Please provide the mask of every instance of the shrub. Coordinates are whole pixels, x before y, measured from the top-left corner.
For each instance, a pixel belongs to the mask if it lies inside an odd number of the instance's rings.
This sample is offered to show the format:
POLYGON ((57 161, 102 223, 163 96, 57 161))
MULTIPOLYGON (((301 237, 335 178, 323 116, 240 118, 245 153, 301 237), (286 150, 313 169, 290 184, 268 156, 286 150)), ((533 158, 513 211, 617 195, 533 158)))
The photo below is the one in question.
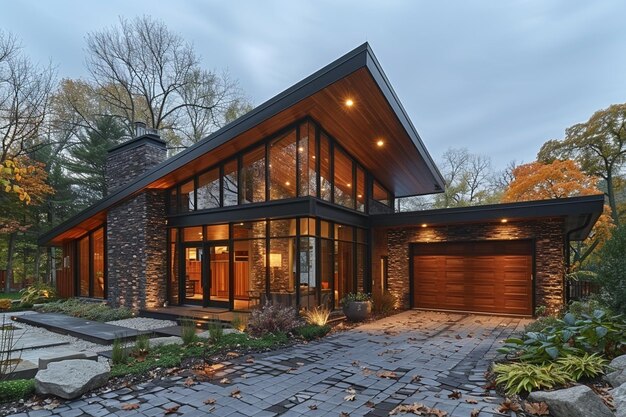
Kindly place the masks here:
POLYGON ((601 310, 610 315, 614 315, 613 314, 610 309, 605 306, 596 298, 590 297, 584 300, 571 302, 567 308, 567 312, 571 313, 575 318, 579 319, 586 315, 588 316, 593 314, 596 310, 601 310))
POLYGON ((236 313, 234 315, 233 313, 233 318, 231 321, 231 326, 235 329, 239 330, 240 331, 245 331, 247 327, 247 321, 248 323, 247 315, 243 315, 236 313))
POLYGON ((185 345, 188 345, 192 343, 196 340, 196 325, 192 318, 184 318, 180 320, 181 328, 181 337, 185 345))
POLYGON ((27 309, 31 309, 33 308, 33 304, 32 303, 28 303, 22 302, 19 304, 19 308, 22 309, 26 310, 27 309))
POLYGON ((573 380, 577 381, 583 377, 591 378, 603 374, 608 361, 596 353, 592 354, 585 354, 582 356, 566 356, 558 359, 557 363, 562 370, 570 376, 573 380))
POLYGON ((543 316, 538 318, 534 321, 525 326, 524 330, 526 333, 531 332, 543 332, 546 328, 551 327, 557 326, 559 323, 559 319, 553 316, 543 316))
POLYGON ((104 322, 126 319, 132 317, 132 311, 125 307, 113 308, 103 303, 96 303, 72 298, 65 300, 61 300, 44 304, 39 309, 40 312, 60 313, 75 317, 83 318, 88 320, 104 322))
POLYGON ((307 309, 303 310, 302 314, 306 322, 311 325, 324 326, 326 325, 330 317, 331 311, 327 306, 319 306, 311 309, 307 309))
POLYGON ((384 291, 381 295, 375 295, 373 298, 373 303, 372 308, 374 312, 384 314, 388 314, 396 308, 397 302, 397 297, 392 294, 388 291, 384 291))
POLYGON ((270 303, 268 302, 263 307, 253 310, 250 316, 248 324, 248 332, 253 336, 258 337, 267 334, 288 333, 300 325, 296 312, 293 308, 270 303))
POLYGON ((17 379, 19 380, 0 381, 0 402, 8 402, 15 401, 28 398, 35 390, 35 384, 34 379, 17 379))
POLYGON ((341 304, 343 304, 349 302, 359 302, 370 301, 372 300, 370 294, 365 293, 361 292, 358 292, 354 293, 349 293, 345 294, 343 298, 341 300, 341 304))
POLYGON ((209 337, 209 341, 214 344, 219 344, 222 339, 224 332, 222 325, 219 321, 215 320, 214 320, 209 323, 208 327, 209 337))
POLYGON ((148 353, 150 349, 149 335, 145 334, 141 334, 136 337, 135 341, 135 345, 133 351, 134 354, 139 355, 144 355, 148 353))
POLYGON ((312 340, 323 337, 329 332, 331 328, 327 325, 308 324, 303 326, 296 328, 295 332, 300 336, 306 340, 312 340))
POLYGON ((56 289, 53 287, 44 283, 35 283, 35 284, 21 290, 20 292, 21 296, 20 301, 23 303, 27 303, 32 304, 39 303, 50 300, 56 297, 56 289))
POLYGON ((12 301, 11 299, 3 298, 4 299, 0 299, 0 310, 7 310, 11 308, 12 306, 12 301))
POLYGON ((626 258, 626 226, 622 225, 614 230, 611 237, 598 252, 596 267, 597 276, 596 281, 600 287, 602 298, 613 310, 619 313, 626 313, 626 287, 625 282, 626 258))
POLYGON ((112 346, 112 353, 111 360, 114 365, 121 364, 127 364, 129 357, 129 353, 127 347, 123 344, 121 340, 115 339, 112 346))
POLYGON ((494 365, 493 371, 496 376, 496 383, 502 385, 507 394, 514 395, 523 392, 529 392, 540 389, 551 389, 556 386, 563 385, 573 380, 563 369, 554 364, 550 364, 540 365, 524 363, 502 363, 494 365))

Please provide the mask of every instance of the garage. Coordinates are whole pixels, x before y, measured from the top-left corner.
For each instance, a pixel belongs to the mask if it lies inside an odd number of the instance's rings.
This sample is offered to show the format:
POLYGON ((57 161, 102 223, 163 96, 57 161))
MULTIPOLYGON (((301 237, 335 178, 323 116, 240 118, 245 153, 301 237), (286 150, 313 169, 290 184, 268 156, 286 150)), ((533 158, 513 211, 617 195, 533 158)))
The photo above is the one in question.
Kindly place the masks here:
POLYGON ((533 242, 529 240, 509 240, 505 241, 490 241, 415 243, 411 245, 412 269, 412 306, 418 308, 520 315, 532 315, 533 295, 533 242))

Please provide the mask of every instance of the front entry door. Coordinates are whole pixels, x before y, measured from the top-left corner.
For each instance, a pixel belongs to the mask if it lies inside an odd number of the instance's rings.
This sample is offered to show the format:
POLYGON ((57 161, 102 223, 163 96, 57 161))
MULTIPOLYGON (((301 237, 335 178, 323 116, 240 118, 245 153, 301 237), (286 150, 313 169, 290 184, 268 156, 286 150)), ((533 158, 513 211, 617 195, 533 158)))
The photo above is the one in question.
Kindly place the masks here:
POLYGON ((230 256, 228 242, 222 242, 218 241, 201 244, 186 245, 184 249, 183 278, 183 298, 185 304, 196 304, 205 306, 229 308, 230 294, 230 256))

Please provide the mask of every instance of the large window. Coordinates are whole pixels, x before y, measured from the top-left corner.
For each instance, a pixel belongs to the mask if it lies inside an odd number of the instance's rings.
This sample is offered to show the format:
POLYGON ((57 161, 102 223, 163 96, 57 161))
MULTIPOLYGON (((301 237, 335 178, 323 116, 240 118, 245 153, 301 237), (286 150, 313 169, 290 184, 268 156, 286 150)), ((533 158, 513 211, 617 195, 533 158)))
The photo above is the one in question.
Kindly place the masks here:
POLYGON ((77 289, 76 294, 83 297, 100 298, 105 298, 105 247, 104 228, 99 228, 77 241, 77 260, 78 264, 77 271, 77 289))
POLYGON ((362 166, 334 139, 312 121, 303 121, 282 133, 268 137, 257 146, 232 157, 187 180, 183 181, 168 191, 169 202, 168 207, 169 214, 184 213, 199 210, 207 210, 244 204, 311 196, 354 210, 365 212, 371 199, 391 207, 394 196, 362 166))
MULTIPOLYGON (((232 300, 232 307, 236 310, 247 310, 267 302, 302 308, 310 308, 321 304, 338 309, 342 297, 350 292, 367 290, 367 237, 364 229, 306 217, 189 227, 170 230, 169 283, 170 303, 182 302, 178 294, 190 287, 188 280, 195 281, 195 294, 200 299, 205 288, 197 283, 207 281, 198 267, 194 276, 191 266, 179 265, 180 253, 194 252, 185 257, 185 262, 199 260, 198 251, 223 248, 221 261, 228 266, 233 284, 225 288, 225 293, 220 295, 224 301, 232 300)), ((215 268, 211 265, 212 275, 215 268)), ((216 296, 211 292, 212 300, 216 296)))

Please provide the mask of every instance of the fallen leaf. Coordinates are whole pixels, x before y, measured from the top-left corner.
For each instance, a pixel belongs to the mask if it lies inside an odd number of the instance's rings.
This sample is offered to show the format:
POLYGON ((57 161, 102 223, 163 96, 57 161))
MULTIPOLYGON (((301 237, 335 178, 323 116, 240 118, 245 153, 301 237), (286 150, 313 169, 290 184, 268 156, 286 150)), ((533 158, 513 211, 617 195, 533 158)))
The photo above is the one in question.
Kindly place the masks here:
POLYGON ((168 408, 166 408, 164 414, 167 415, 176 413, 177 411, 180 407, 180 405, 178 405, 168 408))
POLYGON ((521 407, 518 403, 511 400, 507 398, 504 402, 502 402, 497 410, 499 413, 506 414, 510 412, 511 411, 518 412, 516 411, 521 411, 521 407))
POLYGON ((478 409, 473 409, 470 414, 470 417, 478 417, 480 413, 480 410, 478 409))
POLYGON ((302 366, 306 365, 302 362, 296 362, 296 365, 300 367, 301 366, 302 366))
POLYGON ((452 393, 448 394, 448 398, 453 399, 460 399, 462 395, 462 393, 461 392, 457 390, 453 390, 452 393))
POLYGON ((398 377, 396 373, 392 371, 389 371, 385 370, 383 371, 379 371, 377 374, 377 376, 381 378, 394 379, 398 379, 398 377))
POLYGON ((241 355, 235 352, 228 352, 226 355, 227 358, 236 358, 240 356, 241 355))
POLYGON ((206 405, 212 405, 216 403, 216 400, 212 398, 210 398, 204 401, 205 406, 206 405))
POLYGON ((354 360, 351 365, 354 367, 358 367, 360 364, 360 362, 356 360, 354 360))
POLYGON ((411 382, 412 383, 416 383, 421 381, 421 376, 417 375, 416 375, 412 377, 411 382))
POLYGON ((367 401, 365 404, 366 407, 370 408, 374 408, 375 406, 375 404, 371 401, 367 401))
POLYGON ((465 402, 469 404, 476 404, 479 402, 475 399, 471 398, 467 398, 466 400, 465 398, 465 402))
POLYGON ((526 402, 524 406, 525 409, 528 413, 541 416, 548 415, 549 415, 548 405, 544 402, 539 402, 535 403, 531 402, 526 402))
POLYGON ((455 339, 459 340, 463 338, 461 336, 457 334, 456 336, 455 334, 455 339))
POLYGON ((140 404, 138 403, 126 403, 121 405, 121 409, 124 410, 131 410, 138 409, 140 408, 140 404))
POLYGON ((192 377, 188 377, 185 381, 184 384, 186 387, 190 387, 194 385, 195 383, 195 382, 192 377))
POLYGON ((222 378, 219 382, 222 384, 230 384, 231 382, 228 378, 224 377, 226 378, 222 378))
POLYGON ((255 362, 254 357, 250 356, 249 355, 246 359, 246 363, 247 363, 251 364, 255 362))
POLYGON ((318 408, 316 404, 312 404, 307 407, 311 410, 317 410, 318 408))
POLYGON ((344 397, 345 402, 346 401, 354 401, 356 399, 356 395, 354 394, 350 394, 344 397))
POLYGON ((348 417, 350 416, 349 413, 348 413, 344 411, 343 410, 340 414, 340 417, 348 417))
POLYGON ((242 398, 241 393, 242 392, 238 389, 234 389, 230 394, 230 398, 231 397, 235 398, 240 399, 242 398))

